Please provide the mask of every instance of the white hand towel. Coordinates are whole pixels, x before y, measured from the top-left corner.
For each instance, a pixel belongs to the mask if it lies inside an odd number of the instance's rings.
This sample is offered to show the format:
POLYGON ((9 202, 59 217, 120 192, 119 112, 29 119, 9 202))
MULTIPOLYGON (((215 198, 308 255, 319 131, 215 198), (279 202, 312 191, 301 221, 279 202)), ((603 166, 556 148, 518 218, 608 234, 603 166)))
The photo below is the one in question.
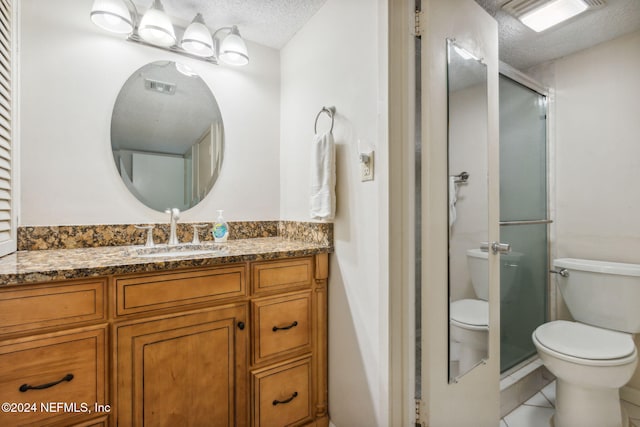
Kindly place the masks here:
POLYGON ((335 145, 332 133, 329 132, 322 135, 315 135, 312 144, 310 169, 311 171, 311 189, 310 214, 312 219, 325 220, 331 220, 335 218, 336 199, 335 190, 336 176, 335 153, 335 145))
POLYGON ((455 205, 457 201, 457 190, 458 184, 454 181, 456 181, 456 176, 450 176, 449 179, 449 227, 451 228, 455 222, 457 214, 455 205))

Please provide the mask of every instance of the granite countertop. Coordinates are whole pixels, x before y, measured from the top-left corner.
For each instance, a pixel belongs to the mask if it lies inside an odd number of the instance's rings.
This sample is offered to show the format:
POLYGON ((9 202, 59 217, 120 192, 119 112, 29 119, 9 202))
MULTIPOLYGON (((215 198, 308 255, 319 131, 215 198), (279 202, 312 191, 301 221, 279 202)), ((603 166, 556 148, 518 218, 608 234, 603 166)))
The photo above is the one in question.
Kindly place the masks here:
MULTIPOLYGON (((332 252, 333 248, 327 245, 287 239, 279 237, 267 237, 233 240, 215 245, 220 249, 216 252, 184 256, 174 255, 146 258, 135 254, 139 251, 147 251, 141 246, 120 246, 71 249, 20 251, 0 258, 0 286, 35 283, 58 280, 144 272, 162 271, 181 268, 217 265, 227 263, 284 258, 332 252)), ((193 249, 202 249, 208 246, 205 244, 193 249)), ((215 247, 210 242, 208 247, 215 247)))

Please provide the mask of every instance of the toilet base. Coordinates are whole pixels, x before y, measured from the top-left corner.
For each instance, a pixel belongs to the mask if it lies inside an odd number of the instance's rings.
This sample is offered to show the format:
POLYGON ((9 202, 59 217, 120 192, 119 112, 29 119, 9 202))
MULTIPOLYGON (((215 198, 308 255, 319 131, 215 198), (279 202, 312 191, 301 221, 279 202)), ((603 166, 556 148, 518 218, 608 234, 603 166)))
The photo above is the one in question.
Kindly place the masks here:
POLYGON ((556 412, 552 420, 552 425, 556 427, 622 427, 622 416, 618 388, 587 388, 569 383, 558 378, 556 384, 556 412))

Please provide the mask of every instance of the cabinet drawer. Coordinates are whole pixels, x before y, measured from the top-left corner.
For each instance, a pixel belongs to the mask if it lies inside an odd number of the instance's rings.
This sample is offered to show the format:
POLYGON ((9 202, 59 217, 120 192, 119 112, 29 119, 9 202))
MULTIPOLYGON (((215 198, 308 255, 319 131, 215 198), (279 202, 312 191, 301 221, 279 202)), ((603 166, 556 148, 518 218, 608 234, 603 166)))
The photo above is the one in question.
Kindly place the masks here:
POLYGON ((125 315, 212 301, 227 299, 246 295, 246 287, 245 283, 246 269, 244 265, 237 266, 201 269, 178 273, 159 273, 147 275, 115 279, 116 294, 116 315, 120 316, 125 315))
POLYGON ((313 274, 313 259, 310 257, 290 260, 252 263, 252 293, 257 294, 274 291, 279 291, 297 288, 310 287, 312 282, 313 274))
POLYGON ((104 405, 107 394, 106 371, 106 325, 32 337, 23 339, 0 342, 0 387, 0 401, 17 403, 24 410, 28 406, 30 412, 0 412, 0 425, 7 426, 66 424, 75 424, 70 420, 89 416, 87 410, 93 411, 96 403, 104 405), (52 386, 40 389, 29 388, 44 385, 52 386))
POLYGON ((13 288, 0 291, 0 335, 23 332, 30 332, 52 327, 71 325, 84 322, 105 320, 105 302, 106 279, 92 281, 68 283, 42 286, 23 286, 19 288, 13 288))
POLYGON ((306 358, 273 368, 253 372, 252 378, 253 386, 253 427, 280 427, 301 425, 311 420, 312 416, 311 363, 311 358, 306 358))
POLYGON ((278 297, 257 299, 252 302, 253 323, 254 365, 268 359, 294 352, 306 352, 311 351, 311 293, 307 291, 302 293, 290 294, 278 297))

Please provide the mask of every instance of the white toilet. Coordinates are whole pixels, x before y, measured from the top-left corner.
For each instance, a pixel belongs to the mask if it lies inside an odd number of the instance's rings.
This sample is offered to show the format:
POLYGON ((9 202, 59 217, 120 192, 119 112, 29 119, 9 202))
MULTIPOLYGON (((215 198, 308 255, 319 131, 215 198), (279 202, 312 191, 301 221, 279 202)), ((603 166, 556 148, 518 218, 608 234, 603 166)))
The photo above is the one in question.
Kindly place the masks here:
POLYGON ((534 331, 532 338, 541 359, 547 368, 557 377, 556 390, 556 411, 553 422, 555 427, 622 427, 619 389, 631 379, 637 363, 637 351, 631 334, 640 332, 640 265, 576 259, 556 259, 553 264, 556 270, 564 274, 557 276, 557 282, 565 302, 576 322, 559 320, 541 325, 534 331))

